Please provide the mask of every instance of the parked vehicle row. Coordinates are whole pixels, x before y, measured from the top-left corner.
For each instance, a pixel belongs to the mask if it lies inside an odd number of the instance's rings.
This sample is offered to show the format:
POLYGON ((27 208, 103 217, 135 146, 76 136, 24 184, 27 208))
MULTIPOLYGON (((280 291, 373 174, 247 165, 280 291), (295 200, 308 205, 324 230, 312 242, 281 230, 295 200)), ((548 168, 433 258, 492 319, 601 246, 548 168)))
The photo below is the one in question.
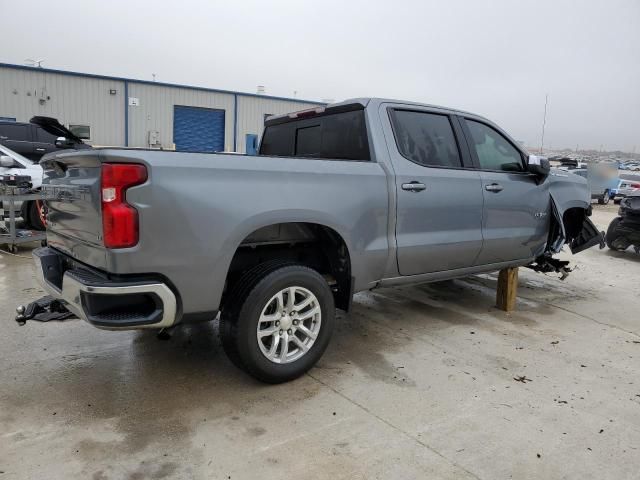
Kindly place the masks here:
POLYGON ((640 176, 637 180, 627 179, 623 179, 619 180, 618 186, 613 193, 612 197, 613 197, 615 203, 619 204, 622 199, 626 197, 640 192, 640 176))

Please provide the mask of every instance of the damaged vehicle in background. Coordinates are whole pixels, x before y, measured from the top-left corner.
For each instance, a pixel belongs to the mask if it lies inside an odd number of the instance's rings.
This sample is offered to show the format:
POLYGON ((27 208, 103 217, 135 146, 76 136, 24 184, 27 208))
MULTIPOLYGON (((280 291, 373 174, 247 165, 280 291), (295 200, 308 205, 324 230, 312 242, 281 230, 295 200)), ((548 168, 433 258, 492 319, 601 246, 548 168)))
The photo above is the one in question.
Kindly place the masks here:
MULTIPOLYGON (((10 176, 25 176, 30 178, 29 182, 30 188, 34 191, 39 191, 42 181, 43 171, 39 164, 35 164, 25 157, 8 148, 4 145, 0 144, 0 178, 5 175, 10 176)), ((43 215, 43 204, 39 201, 27 201, 23 202, 14 202, 14 209, 16 217, 22 217, 26 227, 38 230, 44 230, 43 215)), ((3 211, 9 208, 10 203, 0 202, 3 211)), ((8 216, 7 211, 4 215, 8 216)))
POLYGON ((258 156, 109 148, 58 153, 43 159, 44 187, 55 199, 49 202, 47 233, 49 247, 34 250, 37 273, 50 298, 18 308, 18 322, 68 311, 99 328, 111 330, 146 328, 162 329, 191 322, 213 320, 220 312, 220 332, 224 348, 234 364, 262 381, 276 383, 296 378, 313 366, 325 351, 335 325, 335 308, 349 311, 354 293, 377 288, 442 280, 525 265, 540 271, 566 273, 566 263, 552 258, 566 244, 574 254, 603 242, 603 236, 589 219, 591 193, 585 179, 551 168, 547 159, 527 154, 510 136, 489 120, 467 112, 404 101, 364 98, 267 118, 258 156))
POLYGON ((621 199, 618 215, 610 224, 606 233, 606 243, 611 250, 624 251, 632 245, 636 253, 640 253, 640 192, 631 194, 621 199))
MULTIPOLYGON (((26 175, 30 177, 31 188, 35 193, 40 189, 43 175, 42 167, 37 163, 43 155, 60 149, 73 150, 92 148, 60 123, 55 118, 39 116, 32 117, 29 124, 4 122, 5 128, 0 136, 0 175, 26 175), (42 140, 46 137, 46 141, 55 143, 44 145, 43 142, 38 143, 18 140, 11 136, 16 132, 29 132, 29 127, 34 130, 33 135, 42 140), (25 156, 11 149, 9 145, 19 146, 20 150, 24 152, 32 152, 25 156)), ((46 205, 42 201, 14 202, 16 217, 22 218, 26 227, 36 230, 45 230, 46 205)))

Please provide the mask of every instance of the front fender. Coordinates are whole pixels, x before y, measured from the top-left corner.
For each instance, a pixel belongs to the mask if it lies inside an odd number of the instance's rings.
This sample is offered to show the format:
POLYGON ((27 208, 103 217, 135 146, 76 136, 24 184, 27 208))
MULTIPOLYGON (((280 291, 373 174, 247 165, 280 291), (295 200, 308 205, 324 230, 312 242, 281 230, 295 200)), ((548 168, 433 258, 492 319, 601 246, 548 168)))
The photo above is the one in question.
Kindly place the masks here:
POLYGON ((587 218, 591 213, 591 196, 588 182, 583 178, 568 172, 553 169, 550 175, 550 194, 554 219, 552 223, 546 252, 552 254, 560 252, 566 242, 574 254, 595 245, 600 244, 602 249, 604 242, 604 233, 598 231, 594 224, 587 218))

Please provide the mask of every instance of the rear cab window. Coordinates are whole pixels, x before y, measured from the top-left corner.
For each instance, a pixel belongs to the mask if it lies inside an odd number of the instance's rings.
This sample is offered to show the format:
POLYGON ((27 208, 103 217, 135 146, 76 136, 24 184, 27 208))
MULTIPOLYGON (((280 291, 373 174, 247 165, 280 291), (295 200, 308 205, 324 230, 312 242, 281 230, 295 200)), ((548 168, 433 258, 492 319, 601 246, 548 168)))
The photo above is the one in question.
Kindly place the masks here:
POLYGON ((308 118, 303 118, 270 125, 266 124, 260 147, 260 155, 267 156, 286 156, 363 161, 370 161, 370 155, 364 110, 360 109, 343 112, 313 115, 308 118))

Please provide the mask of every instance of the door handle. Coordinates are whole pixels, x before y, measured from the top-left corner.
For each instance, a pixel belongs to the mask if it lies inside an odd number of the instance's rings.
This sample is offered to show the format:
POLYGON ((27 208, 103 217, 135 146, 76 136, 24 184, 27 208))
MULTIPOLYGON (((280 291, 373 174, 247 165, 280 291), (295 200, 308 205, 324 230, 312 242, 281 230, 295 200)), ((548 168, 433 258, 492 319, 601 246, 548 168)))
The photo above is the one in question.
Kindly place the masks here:
POLYGON ((426 189, 426 185, 425 184, 414 181, 413 182, 407 183, 403 183, 402 185, 402 189, 406 191, 409 191, 417 193, 426 189))
POLYGON ((36 151, 43 152, 46 150, 43 148, 36 148, 36 151))
POLYGON ((497 193, 503 190, 503 187, 500 185, 496 183, 491 183, 493 184, 485 185, 485 190, 492 192, 497 193))

